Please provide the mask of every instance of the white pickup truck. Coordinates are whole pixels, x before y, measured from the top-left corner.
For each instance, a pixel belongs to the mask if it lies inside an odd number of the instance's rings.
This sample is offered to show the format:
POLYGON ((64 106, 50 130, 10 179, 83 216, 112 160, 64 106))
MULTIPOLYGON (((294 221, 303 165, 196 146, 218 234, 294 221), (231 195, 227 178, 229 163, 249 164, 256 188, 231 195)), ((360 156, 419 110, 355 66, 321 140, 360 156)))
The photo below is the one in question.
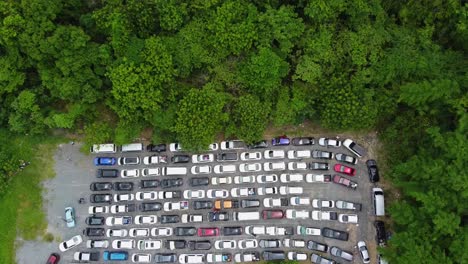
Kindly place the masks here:
POLYGON ((186 210, 189 208, 189 204, 188 201, 181 201, 179 202, 165 202, 163 208, 164 206, 164 211, 169 211, 182 210, 186 210))
POLYGON ((319 174, 307 174, 306 177, 306 182, 309 183, 330 183, 331 181, 331 175, 319 174))
POLYGON ((163 163, 167 163, 167 156, 160 156, 155 155, 151 156, 147 156, 143 158, 143 163, 146 165, 156 164, 163 163))

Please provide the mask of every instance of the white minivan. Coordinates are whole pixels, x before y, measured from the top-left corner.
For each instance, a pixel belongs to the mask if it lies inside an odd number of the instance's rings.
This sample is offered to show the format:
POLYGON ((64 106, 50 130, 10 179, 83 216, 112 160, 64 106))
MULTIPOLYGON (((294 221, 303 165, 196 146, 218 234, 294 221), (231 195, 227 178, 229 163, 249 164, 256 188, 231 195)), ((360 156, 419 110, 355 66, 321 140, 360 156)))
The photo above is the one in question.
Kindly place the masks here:
POLYGON ((258 212, 234 212, 233 215, 233 219, 236 221, 246 221, 259 220, 260 218, 260 213, 258 212))
POLYGON ((121 152, 134 152, 143 151, 143 144, 141 143, 134 143, 130 144, 126 144, 121 146, 121 152))
POLYGON ((378 216, 384 216, 385 214, 384 195, 383 190, 380 188, 373 188, 372 190, 374 203, 374 207, 375 215, 378 216))
POLYGON ((163 169, 162 167, 162 172, 161 174, 165 176, 173 176, 186 175, 187 173, 187 168, 183 167, 164 167, 163 169))
POLYGON ((95 144, 91 147, 90 152, 93 153, 114 153, 118 150, 117 149, 115 144, 95 144))

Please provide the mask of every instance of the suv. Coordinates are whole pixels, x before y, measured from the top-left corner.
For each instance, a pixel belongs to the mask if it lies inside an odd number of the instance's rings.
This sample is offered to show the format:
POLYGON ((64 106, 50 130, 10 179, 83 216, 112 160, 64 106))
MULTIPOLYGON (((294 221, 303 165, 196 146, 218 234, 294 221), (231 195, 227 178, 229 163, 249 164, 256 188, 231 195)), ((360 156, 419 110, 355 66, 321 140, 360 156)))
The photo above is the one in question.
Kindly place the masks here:
POLYGON ((84 234, 89 237, 90 236, 104 236, 105 234, 105 229, 103 228, 85 228, 87 229, 83 230, 83 234, 84 234))
POLYGON ((374 225, 376 229, 376 240, 379 246, 385 246, 386 244, 386 232, 384 222, 380 221, 376 221, 375 220, 374 225))
POLYGON ((104 217, 99 217, 92 215, 94 216, 87 217, 85 221, 86 224, 89 225, 103 225, 104 223, 104 217))
POLYGON ((367 160, 366 163, 368 170, 369 178, 370 182, 375 183, 373 182, 378 182, 380 177, 379 175, 378 166, 377 168, 377 163, 375 160, 371 159, 372 160, 367 160))
POLYGON ((188 248, 190 248, 192 250, 207 250, 211 249, 211 245, 210 241, 206 240, 202 240, 204 241, 189 241, 188 244, 188 248))
POLYGON ((132 191, 133 189, 133 183, 131 182, 115 182, 114 185, 114 189, 117 191, 132 191))
POLYGON ((166 144, 160 144, 154 145, 156 144, 152 144, 148 145, 146 149, 148 150, 146 151, 153 152, 165 152, 166 150, 166 144))
POLYGON ((238 159, 238 154, 235 152, 231 152, 227 153, 221 153, 217 155, 217 161, 221 162, 224 161, 237 161, 238 159))
POLYGON ((118 164, 121 165, 136 165, 140 164, 140 158, 138 157, 120 157, 118 160, 118 164))
POLYGON ((263 254, 263 258, 265 261, 274 260, 285 260, 286 258, 286 256, 284 252, 282 251, 264 251, 263 254))

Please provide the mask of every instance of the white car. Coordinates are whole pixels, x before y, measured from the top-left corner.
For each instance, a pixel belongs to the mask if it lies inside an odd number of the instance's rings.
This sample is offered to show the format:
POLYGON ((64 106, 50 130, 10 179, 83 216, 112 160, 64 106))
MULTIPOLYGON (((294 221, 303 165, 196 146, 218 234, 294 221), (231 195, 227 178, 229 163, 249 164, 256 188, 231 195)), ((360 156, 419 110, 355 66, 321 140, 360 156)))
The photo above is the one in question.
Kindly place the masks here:
POLYGON ((229 173, 235 173, 236 171, 236 165, 231 164, 229 165, 215 165, 213 169, 214 173, 218 174, 229 173))
POLYGON ((335 159, 338 161, 339 161, 351 164, 357 164, 357 158, 353 157, 352 156, 340 153, 338 153, 335 155, 335 159))
POLYGON ((258 246, 258 241, 255 239, 247 239, 243 240, 240 240, 238 243, 239 250, 240 249, 244 249, 257 248, 258 246))
POLYGON ((182 151, 183 149, 180 143, 170 143, 169 148, 170 151, 173 152, 182 151))
POLYGON ((234 259, 236 263, 245 262, 249 262, 260 261, 260 254, 257 252, 247 252, 243 253, 238 253, 234 255, 234 259))
POLYGON ((244 197, 251 196, 256 194, 256 189, 254 188, 232 188, 231 191, 231 196, 234 197, 244 197))
POLYGON ((297 187, 281 186, 279 190, 279 191, 281 195, 298 194, 302 194, 303 192, 303 188, 301 187, 297 187))
POLYGON ((95 214, 108 213, 109 211, 109 207, 107 206, 89 206, 88 211, 89 214, 95 214))
POLYGON ((156 228, 152 228, 151 231, 151 236, 157 237, 162 236, 172 236, 173 232, 173 229, 170 227, 160 227, 156 228))
POLYGON ((309 183, 330 183, 331 181, 331 175, 317 174, 307 174, 306 177, 306 182, 309 183))
POLYGON ((162 241, 160 240, 139 240, 137 243, 137 248, 140 250, 152 250, 161 249, 162 243, 162 241))
POLYGON ((294 206, 309 206, 310 204, 310 198, 306 197, 291 197, 290 200, 290 204, 294 206))
POLYGON ((125 170, 121 170, 121 177, 124 178, 134 178, 139 177, 139 170, 137 169, 123 169, 125 170))
POLYGON ((335 202, 331 200, 325 200, 317 199, 313 199, 312 204, 313 207, 316 208, 334 208, 335 206, 335 202))
POLYGON ((291 260, 295 260, 302 261, 307 260, 308 256, 306 253, 296 252, 288 252, 287 255, 288 259, 291 260))
POLYGON ((285 162, 267 162, 263 164, 263 167, 264 171, 279 171, 286 170, 286 167, 285 162))
POLYGON ((321 229, 319 228, 308 227, 302 226, 297 226, 297 230, 296 234, 299 235, 307 235, 320 236, 321 234, 321 229))
POLYGON ((217 143, 213 143, 209 145, 208 150, 211 151, 217 151, 219 148, 219 144, 217 143))
POLYGON ((336 139, 324 138, 319 138, 318 143, 320 146, 333 147, 340 147, 342 142, 336 139))
POLYGON ((179 263, 184 264, 200 264, 205 262, 205 255, 203 254, 180 254, 179 257, 179 263))
POLYGON ((179 197, 175 197, 175 193, 177 193, 180 191, 160 191, 158 194, 158 198, 162 200, 163 199, 168 199, 177 198, 181 198, 179 197))
POLYGON ((135 205, 133 204, 121 204, 119 205, 112 205, 110 208, 110 212, 113 214, 121 213, 125 213, 130 211, 134 211, 135 205), (132 210, 129 209, 132 208, 132 210))
POLYGON ((137 263, 150 263, 151 261, 151 254, 139 253, 134 253, 132 256, 132 262, 137 263))
POLYGON ((109 237, 126 237, 128 235, 128 231, 125 229, 107 229, 106 232, 106 236, 109 237))
POLYGON ((188 210, 189 208, 189 202, 187 201, 178 201, 176 202, 165 202, 163 205, 163 207, 164 211, 168 211, 183 210, 188 210))
POLYGON ((285 247, 296 248, 302 248, 306 247, 306 242, 304 240, 296 239, 285 239, 283 240, 283 244, 285 247))
POLYGON ((257 178, 257 182, 260 183, 274 183, 278 181, 278 176, 275 174, 271 174, 269 175, 258 175, 257 178))
POLYGON ((112 241, 112 248, 117 249, 133 249, 135 246, 135 241, 132 239, 123 239, 121 240, 116 240, 112 241))
POLYGON ((158 168, 145 168, 141 170, 141 173, 143 177, 147 177, 158 176, 162 175, 160 173, 160 169, 158 168))
POLYGON ((88 240, 86 244, 86 247, 89 248, 108 248, 109 244, 109 241, 105 240, 88 240))
POLYGON ((232 183, 232 177, 228 176, 229 177, 213 177, 211 180, 211 184, 213 185, 230 184, 232 183))
POLYGON ((150 235, 150 231, 149 228, 131 228, 129 231, 129 235, 132 237, 148 237, 150 235))
POLYGON ((209 263, 217 263, 226 262, 226 257, 227 255, 222 253, 216 254, 214 254, 210 253, 206 255, 206 261, 209 263))
POLYGON ((135 197, 135 195, 130 193, 126 194, 115 194, 114 197, 114 201, 116 202, 129 201, 133 201, 135 197))
POLYGON ((158 199, 158 193, 155 191, 150 191, 146 192, 137 192, 136 195, 136 200, 140 201, 145 200, 154 200, 158 199))
POLYGON ((207 197, 210 198, 225 198, 229 197, 229 193, 228 190, 222 189, 215 190, 211 189, 207 191, 207 197))
POLYGON ((288 204, 288 199, 286 198, 264 198, 263 201, 263 205, 268 208, 275 207, 287 206, 288 204))
POLYGON ((132 223, 132 217, 130 216, 114 216, 116 217, 110 216, 112 217, 107 217, 105 222, 107 226, 126 225, 128 225, 132 223))
POLYGON ((276 187, 261 187, 259 188, 258 189, 258 195, 269 195, 278 194, 278 188, 276 187))
POLYGON ((142 224, 156 224, 157 222, 157 216, 155 215, 137 215, 135 218, 135 224, 139 225, 142 224))
POLYGON ((243 161, 249 161, 260 160, 262 157, 261 152, 243 152, 242 154, 241 152, 240 159, 243 161))
POLYGON ((234 179, 234 183, 237 184, 248 184, 255 183, 255 176, 251 175, 247 176, 235 176, 234 179))
POLYGON ((200 199, 205 198, 205 191, 203 190, 185 190, 183 193, 183 197, 186 199, 200 199))
POLYGON ((344 146, 352 153, 358 157, 361 157, 366 154, 366 150, 361 146, 357 144, 352 140, 351 139, 347 139, 343 141, 343 146, 344 146))
POLYGON ((216 249, 236 249, 236 241, 234 240, 217 240, 214 245, 216 249))
POLYGON ((161 163, 165 163, 167 162, 167 158, 166 156, 162 157, 160 156, 154 155, 152 156, 145 156, 143 159, 143 164, 148 165, 158 164, 161 163))
POLYGON ((313 210, 311 214, 313 220, 319 220, 317 221, 324 220, 337 220, 338 216, 339 215, 335 212, 331 211, 323 211, 313 210))
POLYGON ((291 150, 289 151, 288 151, 287 155, 289 159, 301 159, 310 158, 311 156, 311 151, 309 150, 291 150))
POLYGON ((280 177, 280 181, 283 183, 298 182, 302 182, 304 179, 304 175, 302 174, 281 174, 280 177))
POLYGON ((267 159, 284 159, 285 157, 285 152, 282 150, 265 150, 264 153, 264 158, 267 159))
POLYGON ((212 172, 211 166, 207 165, 202 165, 204 166, 192 166, 191 169, 191 173, 195 175, 202 174, 208 174, 212 172))
POLYGON ((258 172, 262 170, 262 167, 260 163, 253 163, 249 164, 245 163, 239 165, 239 171, 242 172, 258 172))
POLYGON ((270 226, 266 228, 266 235, 275 236, 281 236, 290 235, 293 233, 293 229, 292 228, 278 227, 274 226, 270 226))
POLYGON ((357 246, 359 250, 363 263, 370 263, 370 258, 368 250, 365 242, 363 241, 359 241, 357 244, 357 246))
POLYGON ((75 247, 83 242, 82 236, 80 235, 76 235, 70 239, 59 244, 59 247, 60 251, 64 252, 75 247))
POLYGON ((199 214, 182 214, 181 217, 181 222, 184 223, 192 223, 203 222, 203 215, 199 214))
POLYGON ((245 233, 249 235, 257 236, 258 235, 264 235, 266 234, 266 230, 265 226, 246 226, 245 229, 245 233))
POLYGON ((214 160, 214 155, 212 154, 201 154, 197 155, 192 155, 192 163, 206 163, 213 162, 214 160))
POLYGON ((288 170, 292 171, 299 170, 307 170, 308 168, 308 166, 306 162, 289 162, 288 165, 288 170))
POLYGON ((289 219, 306 219, 310 218, 310 212, 306 210, 299 210, 291 209, 287 209, 286 212, 286 218, 289 219))
POLYGON ((245 144, 243 141, 239 140, 232 140, 230 141, 222 141, 220 145, 221 150, 230 150, 239 149, 243 149, 245 148, 245 144))
POLYGON ((338 217, 338 221, 342 223, 348 223, 357 224, 358 222, 358 218, 357 214, 339 214, 338 217))

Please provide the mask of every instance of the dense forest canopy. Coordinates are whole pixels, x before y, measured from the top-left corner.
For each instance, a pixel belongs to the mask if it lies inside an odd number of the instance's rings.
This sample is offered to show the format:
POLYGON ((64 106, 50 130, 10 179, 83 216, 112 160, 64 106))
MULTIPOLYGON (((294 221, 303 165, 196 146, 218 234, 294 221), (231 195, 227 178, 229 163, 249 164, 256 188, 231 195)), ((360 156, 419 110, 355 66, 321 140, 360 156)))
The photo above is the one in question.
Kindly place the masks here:
MULTIPOLYGON (((305 120, 311 120, 331 129, 346 130, 378 130, 384 143, 388 177, 402 193, 390 210, 395 232, 387 248, 381 250, 392 263, 468 263, 468 190, 466 166, 468 162, 467 70, 468 12, 466 1, 447 0, 352 0, 309 0, 272 1, 251 0, 111 0, 107 1, 55 0, 5 0, 0 2, 0 126, 16 134, 44 134, 56 127, 84 133, 87 143, 112 141, 118 144, 130 142, 146 128, 152 128, 154 143, 176 140, 192 150, 203 150, 219 133, 253 142, 261 139, 267 125, 298 124, 305 120)), ((14 167, 10 149, 2 148, 0 154, 2 187, 7 183, 14 167)))

